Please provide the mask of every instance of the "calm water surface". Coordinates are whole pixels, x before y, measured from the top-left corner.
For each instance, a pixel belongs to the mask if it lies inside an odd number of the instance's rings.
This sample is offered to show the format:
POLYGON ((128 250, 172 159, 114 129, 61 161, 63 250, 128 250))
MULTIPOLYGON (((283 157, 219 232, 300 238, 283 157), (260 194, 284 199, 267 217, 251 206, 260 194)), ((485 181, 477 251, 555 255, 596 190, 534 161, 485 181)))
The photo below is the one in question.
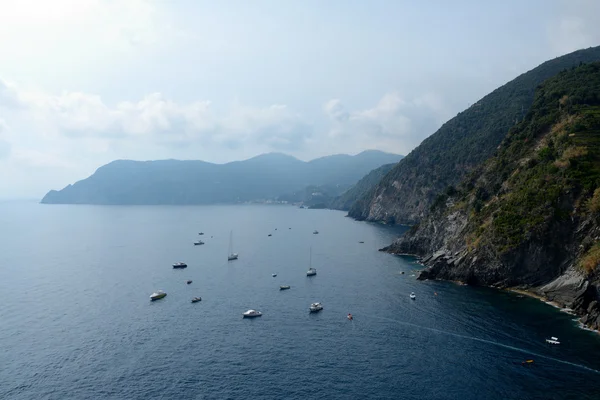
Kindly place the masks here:
POLYGON ((376 250, 391 241, 400 231, 350 220, 340 212, 279 206, 126 207, 40 205, 32 203, 0 203, 0 290, 3 300, 0 310, 0 399, 519 399, 600 399, 600 336, 577 328, 572 317, 540 302, 497 291, 464 287, 448 283, 415 281, 413 260, 381 253, 376 250), (226 263, 230 230, 240 260, 226 263), (240 315, 250 307, 264 312, 261 318, 245 321, 240 315), (311 246, 317 277, 306 278, 311 246), (149 302, 149 295, 160 288, 169 294, 161 301, 149 302), (309 303, 321 301, 325 309, 317 314, 308 314, 309 303), (563 344, 550 348, 543 339, 557 335, 563 344), (188 262, 187 270, 173 270, 171 266, 176 261, 188 262), (202 230, 205 246, 192 246, 202 230), (525 359, 535 359, 532 367, 520 366, 525 359), (190 304, 193 296, 202 296, 202 302, 190 304), (291 290, 279 291, 281 284, 291 284, 291 290), (413 302, 408 296, 413 290, 418 298, 413 302))

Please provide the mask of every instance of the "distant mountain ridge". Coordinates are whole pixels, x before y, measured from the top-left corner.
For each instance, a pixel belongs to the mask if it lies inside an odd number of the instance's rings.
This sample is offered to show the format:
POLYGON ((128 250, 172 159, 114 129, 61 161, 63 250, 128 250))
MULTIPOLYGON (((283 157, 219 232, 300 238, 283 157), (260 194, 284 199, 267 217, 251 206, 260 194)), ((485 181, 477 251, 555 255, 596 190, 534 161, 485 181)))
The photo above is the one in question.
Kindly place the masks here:
POLYGON ((219 164, 193 160, 165 160, 147 161, 117 160, 100 167, 89 177, 59 190, 50 190, 40 202, 47 204, 111 204, 115 205, 204 204, 241 202, 274 199, 283 194, 305 189, 311 185, 332 185, 351 186, 372 170, 385 164, 396 163, 402 156, 374 150, 367 150, 353 156, 341 154, 323 157, 306 162, 289 155, 278 153, 262 154, 246 160, 219 164))

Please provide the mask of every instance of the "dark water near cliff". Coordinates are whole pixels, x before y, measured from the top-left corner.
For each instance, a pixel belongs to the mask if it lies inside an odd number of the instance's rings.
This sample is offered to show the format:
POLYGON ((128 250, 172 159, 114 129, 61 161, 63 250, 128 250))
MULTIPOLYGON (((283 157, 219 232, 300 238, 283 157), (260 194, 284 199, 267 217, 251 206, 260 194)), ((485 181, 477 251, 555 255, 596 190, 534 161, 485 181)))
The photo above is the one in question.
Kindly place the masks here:
POLYGON ((341 212, 274 206, 153 207, 52 206, 0 203, 0 292, 3 300, 0 309, 0 399, 11 399, 523 399, 600 399, 600 335, 578 329, 570 316, 535 300, 486 289, 476 289, 447 283, 415 281, 410 260, 377 252, 378 248, 390 242, 399 231, 346 219, 341 212), (234 230, 234 246, 241 259, 225 263, 230 228, 234 230), (240 314, 251 307, 263 311, 263 318, 245 321, 240 314), (310 245, 318 276, 306 278, 310 245), (321 301, 326 309, 317 315, 307 313, 310 302, 321 301), (149 302, 149 294, 163 288, 169 295, 161 301, 149 302), (563 345, 549 348, 543 338, 557 335, 563 345), (171 263, 185 260, 190 266, 184 270, 172 270, 171 263), (205 246, 191 245, 203 230, 205 246), (202 295, 202 303, 190 304, 191 296, 202 295), (536 364, 525 368, 520 362, 532 358, 536 364), (291 284, 292 290, 278 291, 279 284, 291 284), (355 314, 354 322, 345 319, 348 312, 355 314), (409 300, 410 291, 417 293, 417 301, 409 300))

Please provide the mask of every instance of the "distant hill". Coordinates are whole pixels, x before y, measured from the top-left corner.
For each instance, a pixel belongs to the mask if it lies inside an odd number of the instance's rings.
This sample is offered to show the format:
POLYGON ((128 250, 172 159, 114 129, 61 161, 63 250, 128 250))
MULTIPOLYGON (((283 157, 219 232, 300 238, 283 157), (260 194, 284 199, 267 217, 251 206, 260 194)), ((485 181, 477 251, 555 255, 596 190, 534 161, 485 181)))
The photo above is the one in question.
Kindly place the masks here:
POLYGON ((339 210, 348 211, 350 208, 356 201, 364 196, 378 184, 381 180, 397 163, 393 163, 391 164, 387 164, 373 170, 353 186, 337 197, 329 202, 328 207, 339 210))
POLYGON ((322 186, 335 186, 346 189, 372 170, 386 164, 398 162, 402 156, 371 150, 354 155, 332 155, 305 162, 288 155, 277 153, 263 154, 247 160, 220 164, 197 161, 168 160, 148 161, 116 160, 99 168, 93 175, 57 191, 52 189, 40 202, 47 204, 138 204, 202 204, 239 202, 275 199, 283 194, 306 189, 309 185, 322 186))
POLYGON ((556 75, 563 70, 585 63, 600 61, 600 46, 577 51, 546 62, 514 79, 486 96, 447 122, 398 163, 379 183, 351 207, 349 215, 354 218, 391 223, 414 224, 424 217, 438 194, 451 185, 455 185, 493 154, 509 129, 522 120, 532 105, 536 88, 545 80, 556 75))

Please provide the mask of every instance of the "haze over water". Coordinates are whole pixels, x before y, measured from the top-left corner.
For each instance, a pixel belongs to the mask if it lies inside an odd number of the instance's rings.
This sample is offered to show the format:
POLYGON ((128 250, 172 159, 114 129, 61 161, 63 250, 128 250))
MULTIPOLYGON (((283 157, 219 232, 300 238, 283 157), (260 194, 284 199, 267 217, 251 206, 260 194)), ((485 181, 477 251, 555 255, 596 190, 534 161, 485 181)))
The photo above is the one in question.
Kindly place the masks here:
POLYGON ((410 259, 377 252, 399 234, 400 230, 351 220, 338 211, 300 209, 289 206, 46 206, 33 203, 0 203, 0 243, 1 343, 0 394, 1 399, 298 399, 598 399, 600 336, 577 328, 572 317, 538 301, 495 290, 473 288, 442 282, 418 282, 413 275, 418 266, 410 259), (239 261, 226 262, 230 230, 239 261), (261 318, 246 321, 240 316, 250 307, 264 312, 261 318), (159 288, 169 293, 165 299, 151 303, 148 296, 159 288), (325 309, 317 314, 308 314, 309 303, 321 301, 325 309), (316 277, 306 277, 311 246, 316 277), (543 341, 548 336, 558 336, 562 344, 552 348, 543 341), (188 269, 174 271, 170 265, 181 260, 188 263, 188 269), (521 366, 525 359, 535 359, 533 367, 521 366), (192 245, 199 237, 207 243, 201 247, 192 245), (202 296, 202 302, 190 304, 193 296, 202 296), (291 284, 291 290, 279 291, 282 284, 291 284), (418 295, 414 302, 408 297, 413 290, 418 295))

